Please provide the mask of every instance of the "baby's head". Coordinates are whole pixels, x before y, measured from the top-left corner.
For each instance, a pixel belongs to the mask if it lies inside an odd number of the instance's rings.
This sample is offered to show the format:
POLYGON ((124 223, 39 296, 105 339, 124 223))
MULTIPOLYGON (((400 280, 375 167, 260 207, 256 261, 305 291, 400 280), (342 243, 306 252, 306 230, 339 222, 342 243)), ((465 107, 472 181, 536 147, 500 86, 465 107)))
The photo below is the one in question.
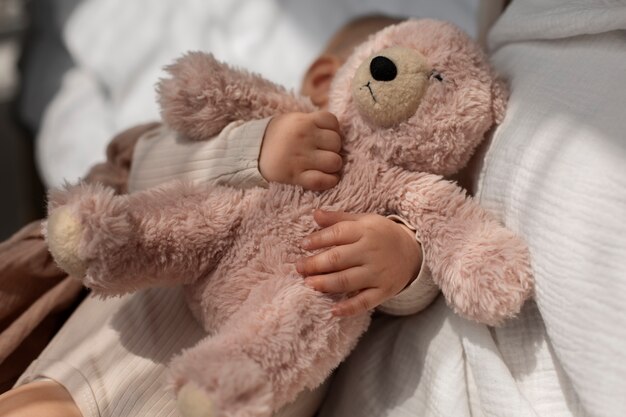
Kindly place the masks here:
POLYGON ((355 47, 366 41, 369 36, 388 26, 402 22, 404 19, 396 18, 383 15, 367 15, 355 19, 342 26, 331 38, 322 52, 309 67, 303 79, 301 87, 301 94, 310 97, 312 101, 317 107, 325 109, 328 104, 328 95, 331 83, 337 71, 352 53, 355 47))

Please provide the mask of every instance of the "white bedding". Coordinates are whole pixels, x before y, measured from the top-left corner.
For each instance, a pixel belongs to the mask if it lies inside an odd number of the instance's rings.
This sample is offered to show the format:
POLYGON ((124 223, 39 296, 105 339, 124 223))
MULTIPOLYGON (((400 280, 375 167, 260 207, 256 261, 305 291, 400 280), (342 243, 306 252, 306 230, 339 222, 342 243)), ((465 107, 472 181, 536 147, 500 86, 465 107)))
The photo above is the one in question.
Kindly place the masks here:
POLYGON ((390 0, 385 2, 374 0, 160 0, 87 0, 79 6, 67 23, 63 38, 78 67, 67 74, 61 89, 46 112, 41 132, 37 140, 37 162, 44 181, 49 186, 58 186, 65 180, 74 181, 85 173, 93 163, 103 159, 105 146, 115 132, 139 123, 156 119, 159 113, 154 98, 154 85, 161 73, 161 68, 186 51, 195 49, 211 51, 220 59, 259 72, 270 79, 292 88, 297 88, 301 76, 310 62, 321 49, 324 43, 339 26, 354 16, 378 11, 394 15, 434 17, 453 21, 473 35, 477 32, 476 16, 479 0, 390 0))
POLYGON ((371 417, 515 417, 626 416, 626 88, 626 8, 625 1, 515 0, 488 37, 494 48, 492 60, 497 70, 511 81, 511 95, 505 120, 497 130, 485 158, 476 198, 529 242, 536 281, 536 302, 527 303, 519 317, 496 330, 458 319, 441 299, 426 312, 406 319, 386 319, 373 327, 337 374, 320 417, 367 415, 371 417))

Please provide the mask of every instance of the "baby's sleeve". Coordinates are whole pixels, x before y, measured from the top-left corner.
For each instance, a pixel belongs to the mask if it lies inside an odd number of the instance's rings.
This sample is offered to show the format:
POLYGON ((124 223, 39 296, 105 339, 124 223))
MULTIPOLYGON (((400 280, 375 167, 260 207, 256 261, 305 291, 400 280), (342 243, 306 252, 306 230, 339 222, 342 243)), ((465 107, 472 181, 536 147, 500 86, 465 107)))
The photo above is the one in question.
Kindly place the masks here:
POLYGON ((205 141, 192 141, 178 134, 166 125, 162 125, 147 133, 139 139, 134 151, 129 180, 129 188, 130 192, 142 190, 176 179, 198 182, 212 181, 219 184, 243 188, 268 185, 258 170, 258 159, 265 130, 271 118, 244 122, 239 121, 231 123, 216 136, 205 141))
MULTIPOLYGON (((408 286, 395 296, 377 307, 378 310, 384 313, 392 315, 401 316, 414 314, 421 311, 431 304, 439 293, 439 289, 434 283, 432 279, 431 272, 423 260, 417 277, 408 286)), ((389 215, 387 218, 403 224, 414 232, 416 231, 415 227, 410 224, 402 217, 395 215, 389 215)), ((421 244, 416 234, 416 239, 421 244)))

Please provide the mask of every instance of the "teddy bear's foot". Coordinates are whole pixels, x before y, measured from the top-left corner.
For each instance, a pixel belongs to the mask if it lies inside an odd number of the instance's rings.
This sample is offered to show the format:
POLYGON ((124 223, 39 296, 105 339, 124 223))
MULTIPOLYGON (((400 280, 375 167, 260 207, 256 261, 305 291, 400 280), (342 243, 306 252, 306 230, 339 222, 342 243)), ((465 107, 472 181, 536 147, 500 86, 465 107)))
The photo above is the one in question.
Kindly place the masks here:
POLYGON ((85 274, 87 267, 87 263, 79 256, 78 252, 81 241, 83 230, 79 219, 73 215, 69 207, 60 207, 53 212, 48 218, 46 226, 46 236, 49 249, 55 260, 60 267, 70 274, 78 278, 82 278, 85 274))
POLYGON ((177 405, 182 417, 271 417, 273 397, 272 390, 272 384, 268 376, 254 360, 244 356, 234 357, 222 352, 223 356, 212 358, 210 353, 218 353, 203 350, 201 346, 196 352, 186 357, 184 355, 173 361, 172 370, 175 384, 181 386, 177 395, 177 405), (200 351, 205 355, 199 356, 200 351))
POLYGON ((188 383, 181 388, 178 394, 177 405, 179 411, 182 417, 215 417, 215 413, 213 409, 213 403, 204 391, 192 383, 188 383))

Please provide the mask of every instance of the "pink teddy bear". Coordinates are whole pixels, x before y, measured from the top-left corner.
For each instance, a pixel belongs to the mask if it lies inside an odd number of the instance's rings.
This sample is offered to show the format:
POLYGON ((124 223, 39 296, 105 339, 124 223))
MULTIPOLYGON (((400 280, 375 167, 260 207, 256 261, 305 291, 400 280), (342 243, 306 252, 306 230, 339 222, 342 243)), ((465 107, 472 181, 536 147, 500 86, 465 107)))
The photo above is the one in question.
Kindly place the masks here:
MULTIPOLYGON (((477 44, 452 24, 429 20, 412 20, 384 29, 359 46, 339 72, 331 88, 330 109, 337 117, 344 135, 344 173, 339 185, 325 192, 312 192, 292 185, 270 184, 268 189, 241 190, 217 185, 175 182, 135 194, 119 196, 101 186, 79 185, 51 193, 46 233, 50 249, 58 264, 102 296, 114 296, 154 286, 184 284, 190 308, 209 335, 173 359, 170 366, 173 387, 184 415, 269 417, 303 390, 320 385, 351 350, 370 322, 369 314, 339 318, 330 313, 335 299, 306 286, 293 261, 308 254, 298 243, 317 228, 311 213, 318 208, 360 213, 399 214, 416 226, 433 279, 454 311, 467 318, 494 326, 517 313, 533 288, 528 247, 455 185, 441 177, 460 171, 488 130, 503 117, 506 93, 477 44)), ((168 68, 171 78, 160 81, 159 89, 163 118, 171 127, 197 141, 212 137, 231 121, 258 119, 286 112, 315 110, 309 102, 258 76, 226 66, 205 53, 190 53, 168 68)))

